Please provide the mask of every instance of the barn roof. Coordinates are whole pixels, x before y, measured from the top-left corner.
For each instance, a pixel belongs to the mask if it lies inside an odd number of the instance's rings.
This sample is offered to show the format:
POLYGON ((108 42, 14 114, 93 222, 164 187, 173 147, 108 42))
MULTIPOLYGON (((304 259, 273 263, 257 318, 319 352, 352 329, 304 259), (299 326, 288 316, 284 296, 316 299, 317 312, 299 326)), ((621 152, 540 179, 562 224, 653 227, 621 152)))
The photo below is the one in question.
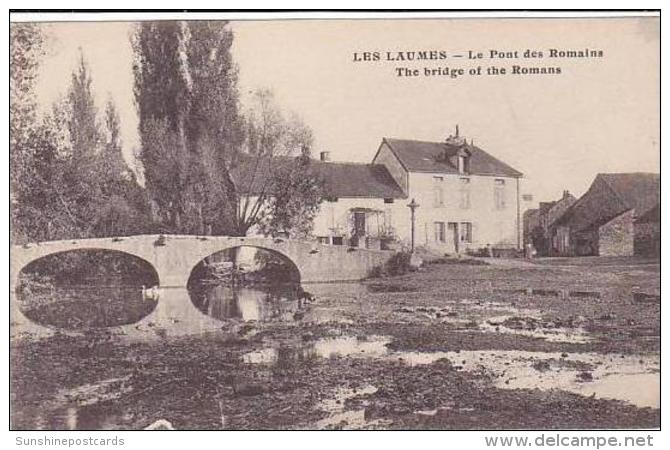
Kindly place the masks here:
POLYGON ((611 188, 628 209, 635 209, 636 216, 640 217, 656 206, 660 201, 660 174, 650 173, 605 173, 599 175, 611 188))
POLYGON ((654 222, 660 223, 661 220, 660 203, 636 219, 636 223, 656 223, 654 222))
POLYGON ((634 209, 636 218, 644 217, 660 203, 660 175, 653 173, 602 173, 597 175, 588 191, 576 202, 557 220, 557 224, 569 224, 577 230, 582 230, 603 225, 624 212, 634 209))

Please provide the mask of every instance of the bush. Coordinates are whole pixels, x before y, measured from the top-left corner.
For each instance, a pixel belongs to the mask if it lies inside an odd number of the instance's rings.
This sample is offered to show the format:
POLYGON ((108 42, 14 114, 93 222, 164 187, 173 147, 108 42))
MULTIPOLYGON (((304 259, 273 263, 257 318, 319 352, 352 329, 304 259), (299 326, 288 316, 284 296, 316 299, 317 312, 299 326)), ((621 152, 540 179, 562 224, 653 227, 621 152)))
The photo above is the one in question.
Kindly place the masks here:
POLYGON ((374 267, 370 272, 369 276, 372 278, 377 278, 387 276, 394 276, 406 274, 412 270, 410 263, 411 257, 411 253, 407 252, 398 252, 393 255, 385 264, 374 267))

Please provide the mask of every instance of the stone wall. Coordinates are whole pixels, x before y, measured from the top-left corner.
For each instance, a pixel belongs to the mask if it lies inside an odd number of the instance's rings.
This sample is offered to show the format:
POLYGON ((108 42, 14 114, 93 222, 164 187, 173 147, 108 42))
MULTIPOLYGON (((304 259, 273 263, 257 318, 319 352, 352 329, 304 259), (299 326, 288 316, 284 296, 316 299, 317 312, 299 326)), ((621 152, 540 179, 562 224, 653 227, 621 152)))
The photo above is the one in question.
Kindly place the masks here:
POLYGON ((656 256, 660 255, 660 222, 649 222, 645 223, 634 223, 634 253, 637 255, 652 256, 656 256))
POLYGON ((598 235, 598 256, 632 256, 634 253, 634 210, 629 210, 611 220, 599 228, 598 235))

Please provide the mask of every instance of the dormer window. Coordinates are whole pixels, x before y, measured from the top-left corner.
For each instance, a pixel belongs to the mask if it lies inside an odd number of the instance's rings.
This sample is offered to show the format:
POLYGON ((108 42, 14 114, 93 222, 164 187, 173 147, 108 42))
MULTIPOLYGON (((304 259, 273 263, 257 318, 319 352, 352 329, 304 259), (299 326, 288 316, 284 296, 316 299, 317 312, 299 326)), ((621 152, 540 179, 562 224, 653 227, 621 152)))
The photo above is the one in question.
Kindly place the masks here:
POLYGON ((469 173, 469 159, 467 155, 459 155, 458 158, 458 172, 461 174, 465 174, 469 173))

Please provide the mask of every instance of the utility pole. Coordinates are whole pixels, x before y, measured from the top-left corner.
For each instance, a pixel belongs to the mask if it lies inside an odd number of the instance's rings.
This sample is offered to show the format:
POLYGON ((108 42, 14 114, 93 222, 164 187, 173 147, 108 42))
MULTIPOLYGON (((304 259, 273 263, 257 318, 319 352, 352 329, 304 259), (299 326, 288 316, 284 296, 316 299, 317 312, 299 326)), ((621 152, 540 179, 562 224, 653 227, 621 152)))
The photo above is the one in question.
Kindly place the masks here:
POLYGON ((415 211, 420 205, 416 202, 414 198, 412 198, 411 202, 407 205, 410 208, 411 212, 411 252, 414 253, 415 245, 415 211))

